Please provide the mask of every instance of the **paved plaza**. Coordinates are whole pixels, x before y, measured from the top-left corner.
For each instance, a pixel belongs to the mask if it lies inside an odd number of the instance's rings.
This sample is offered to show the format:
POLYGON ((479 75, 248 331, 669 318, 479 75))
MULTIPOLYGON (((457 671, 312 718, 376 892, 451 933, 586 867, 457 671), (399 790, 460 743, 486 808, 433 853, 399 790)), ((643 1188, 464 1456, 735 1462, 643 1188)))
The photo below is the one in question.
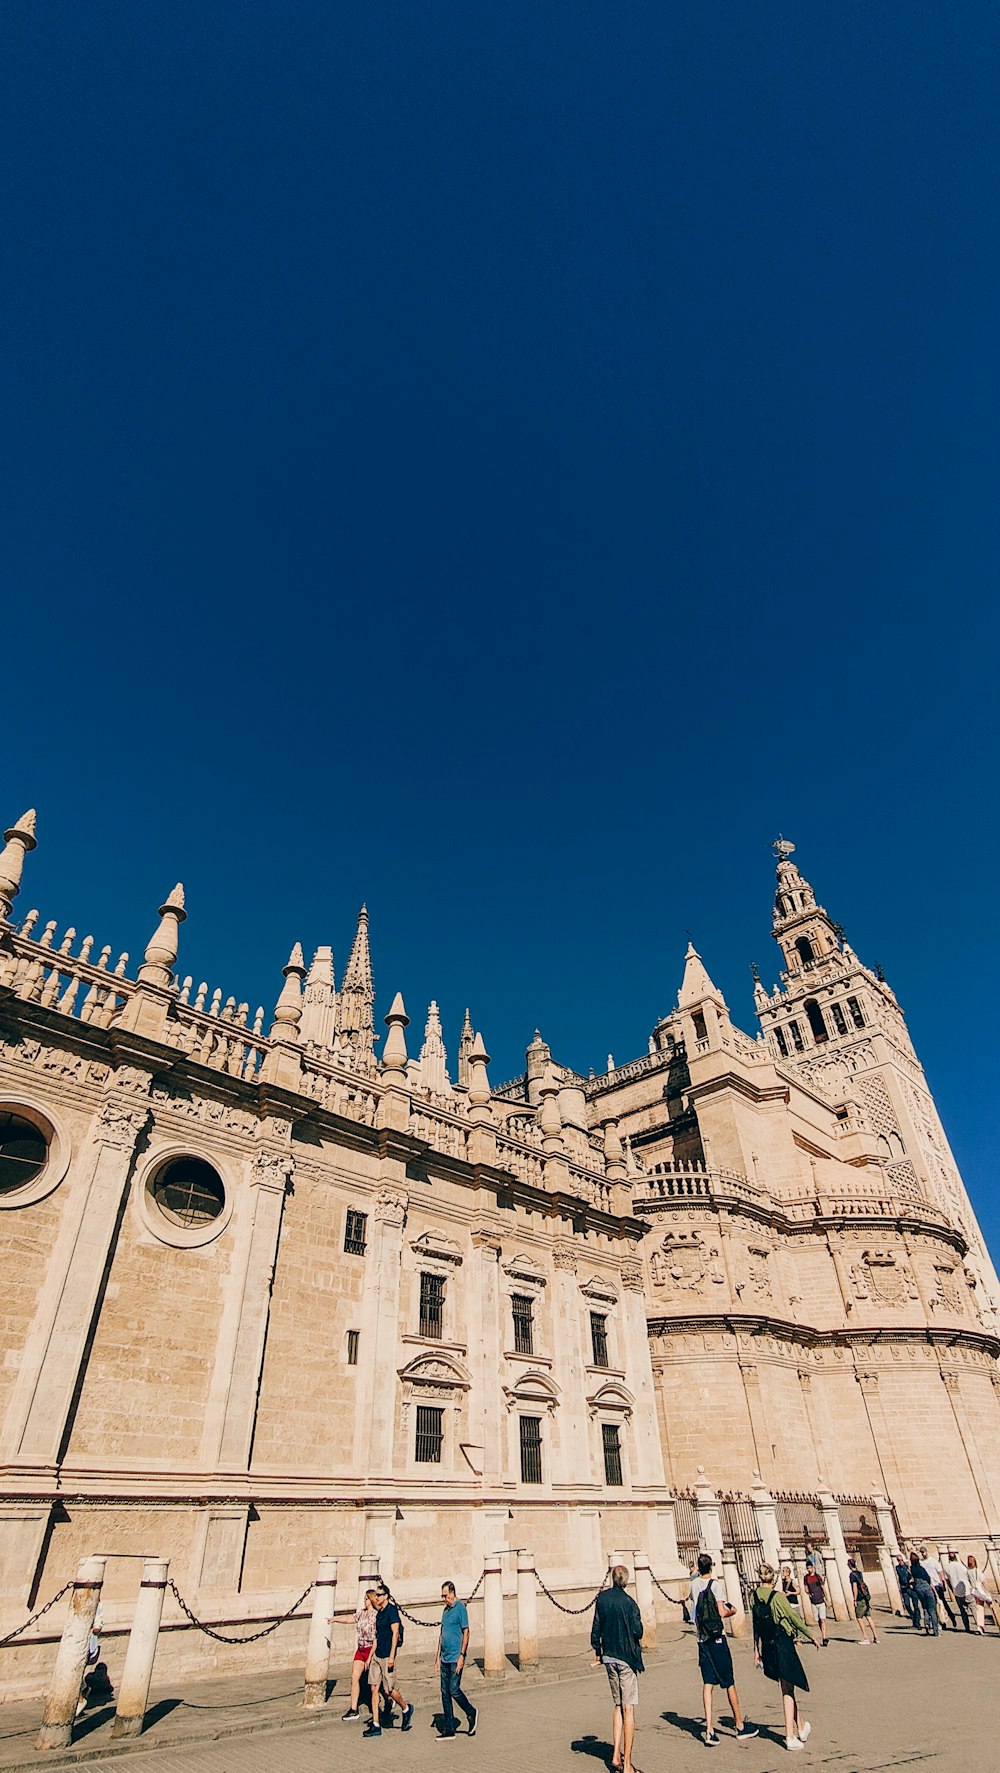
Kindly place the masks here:
MULTIPOLYGON (((610 1761, 610 1707, 605 1674, 592 1668, 585 1629, 577 1646, 561 1645, 559 1656, 544 1660, 539 1680, 488 1687, 478 1669, 471 1670, 466 1687, 480 1707, 479 1735, 442 1745, 437 1736, 430 1663, 414 1656, 404 1690, 418 1703, 413 1730, 405 1737, 397 1728, 370 1742, 362 1739, 361 1726, 339 1722, 345 1702, 339 1681, 322 1716, 303 1721, 296 1671, 278 1670, 267 1680, 207 1683, 178 1695, 154 1691, 149 1731, 140 1743, 110 1754, 109 1716, 96 1715, 69 1752, 90 1770, 124 1773, 125 1763, 137 1773, 275 1773, 314 1773, 382 1766, 420 1770, 445 1763, 489 1773, 594 1773, 610 1761)), ((814 1723, 811 1741, 796 1763, 859 1773, 904 1767, 980 1773, 1000 1767, 1000 1639, 947 1634, 933 1641, 882 1615, 879 1648, 859 1649, 848 1626, 838 1626, 828 1651, 802 1651, 812 1690, 802 1712, 814 1723)), ((746 1712, 762 1728, 759 1739, 739 1746, 723 1726, 721 1747, 711 1752, 700 1742, 700 1689, 692 1635, 684 1631, 662 1641, 641 1684, 636 1760, 643 1773, 689 1773, 713 1753, 716 1761, 758 1773, 786 1766, 777 1690, 754 1669, 748 1643, 734 1644, 737 1681, 746 1712)), ((0 1769, 66 1764, 66 1756, 35 1754, 32 1743, 41 1707, 0 1706, 0 1769)))

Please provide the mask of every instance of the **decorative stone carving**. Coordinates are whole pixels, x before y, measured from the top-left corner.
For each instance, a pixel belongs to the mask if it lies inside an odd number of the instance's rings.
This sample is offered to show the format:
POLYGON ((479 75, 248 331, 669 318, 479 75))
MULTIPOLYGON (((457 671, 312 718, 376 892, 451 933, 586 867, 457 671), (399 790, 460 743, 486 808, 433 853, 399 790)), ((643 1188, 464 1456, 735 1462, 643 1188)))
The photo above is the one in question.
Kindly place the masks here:
POLYGON ((669 1294, 700 1290, 707 1279, 714 1284, 725 1284, 719 1248, 708 1246, 699 1230, 688 1232, 668 1232, 650 1258, 650 1272, 654 1288, 669 1294))
POLYGON ((950 1265, 935 1265, 936 1285, 934 1303, 938 1308, 942 1308, 959 1315, 963 1314, 964 1306, 963 1291, 959 1277, 959 1269, 950 1265))
POLYGON ((281 1152, 272 1152, 261 1149, 254 1153, 251 1169, 251 1180, 254 1186, 284 1192, 290 1181, 295 1168, 294 1160, 289 1153, 281 1152))
POLYGON ((888 1251, 865 1251, 860 1262, 851 1267, 850 1277, 857 1299, 879 1306, 903 1307, 919 1297, 915 1280, 909 1265, 888 1251))
POLYGON ((410 1243, 410 1247, 419 1260, 424 1261, 430 1259, 435 1262, 459 1266, 463 1260, 460 1247, 456 1241, 435 1230, 429 1230, 410 1243))
POLYGON ((553 1248, 553 1264, 558 1271, 567 1272, 575 1275, 577 1271, 577 1253, 572 1245, 561 1243, 556 1243, 553 1248))
POLYGON ((623 1287, 630 1292, 642 1293, 644 1286, 642 1264, 637 1260, 629 1260, 621 1264, 620 1274, 623 1287))
POLYGON ((390 1188, 383 1188, 377 1197, 374 1208, 373 1217, 376 1223, 382 1223, 402 1228, 405 1222, 408 1205, 408 1197, 404 1192, 390 1188))
POLYGON ((99 1136, 105 1143, 123 1148, 132 1148, 149 1120, 149 1110, 146 1104, 137 1104, 134 1100, 111 1097, 103 1101, 99 1114, 99 1136))
POLYGON ((519 1253, 503 1264, 504 1273, 513 1281, 537 1288, 545 1287, 547 1280, 541 1265, 532 1257, 519 1253))

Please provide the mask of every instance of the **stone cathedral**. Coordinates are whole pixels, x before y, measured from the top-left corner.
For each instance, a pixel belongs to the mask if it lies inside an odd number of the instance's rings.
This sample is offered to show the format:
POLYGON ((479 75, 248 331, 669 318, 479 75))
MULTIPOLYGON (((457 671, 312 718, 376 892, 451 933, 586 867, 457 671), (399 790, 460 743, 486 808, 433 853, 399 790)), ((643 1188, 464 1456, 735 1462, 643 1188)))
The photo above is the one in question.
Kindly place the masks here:
MULTIPOLYGON (((36 818, 28 813, 5 833, 0 875, 0 1634, 56 1588, 88 1552, 157 1553, 203 1619, 266 1619, 309 1581, 318 1553, 376 1557, 403 1597, 435 1596, 442 1575, 473 1582, 488 1552, 529 1545, 552 1588, 579 1592, 596 1585, 614 1548, 642 1547, 663 1577, 677 1577, 691 1549, 678 1512, 694 1488, 890 1499, 900 1533, 989 1545, 1000 1526, 1000 1287, 891 985, 859 958, 779 839, 773 929, 782 957, 777 987, 755 980, 756 1035, 739 1030, 700 956, 689 946, 674 1011, 656 1023, 641 1057, 584 1078, 534 1034, 520 1078, 492 1084, 486 1043, 467 1013, 451 1068, 435 1003, 417 1052, 398 993, 378 1039, 366 910, 338 983, 331 948, 292 949, 272 1017, 183 974, 184 891, 169 893, 140 965, 16 904, 31 878, 36 818)), ((108 1565, 108 1607, 135 1575, 126 1558, 108 1565)))

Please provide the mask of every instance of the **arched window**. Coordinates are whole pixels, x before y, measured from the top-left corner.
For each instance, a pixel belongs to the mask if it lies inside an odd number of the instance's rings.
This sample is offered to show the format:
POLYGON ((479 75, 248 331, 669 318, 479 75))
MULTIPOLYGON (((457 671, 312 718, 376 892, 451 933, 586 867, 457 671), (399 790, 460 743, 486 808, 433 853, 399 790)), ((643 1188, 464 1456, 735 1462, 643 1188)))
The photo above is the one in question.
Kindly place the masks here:
POLYGON ((808 937, 802 936, 795 940, 795 947, 803 965, 809 965, 816 959, 812 943, 808 937))
POLYGON ((806 1001, 804 1006, 814 1040, 818 1044, 826 1041, 829 1037, 822 1011, 817 1001, 811 998, 806 1001))

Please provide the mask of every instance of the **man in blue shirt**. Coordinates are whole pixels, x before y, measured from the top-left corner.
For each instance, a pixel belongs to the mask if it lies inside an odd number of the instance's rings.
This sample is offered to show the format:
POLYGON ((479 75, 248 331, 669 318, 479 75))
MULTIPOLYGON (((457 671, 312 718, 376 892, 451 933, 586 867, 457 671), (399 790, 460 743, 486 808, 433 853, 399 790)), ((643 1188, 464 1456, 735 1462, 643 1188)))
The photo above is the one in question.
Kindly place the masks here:
POLYGON ((443 1607, 438 1650, 435 1666, 440 1668, 440 1683, 444 1721, 441 1737, 450 1741, 458 1732, 453 1704, 458 1704, 468 1720, 470 1737, 476 1734, 479 1710, 468 1701, 460 1687, 469 1643, 469 1622, 465 1604, 457 1599, 455 1585, 449 1581, 443 1584, 441 1592, 443 1607))

